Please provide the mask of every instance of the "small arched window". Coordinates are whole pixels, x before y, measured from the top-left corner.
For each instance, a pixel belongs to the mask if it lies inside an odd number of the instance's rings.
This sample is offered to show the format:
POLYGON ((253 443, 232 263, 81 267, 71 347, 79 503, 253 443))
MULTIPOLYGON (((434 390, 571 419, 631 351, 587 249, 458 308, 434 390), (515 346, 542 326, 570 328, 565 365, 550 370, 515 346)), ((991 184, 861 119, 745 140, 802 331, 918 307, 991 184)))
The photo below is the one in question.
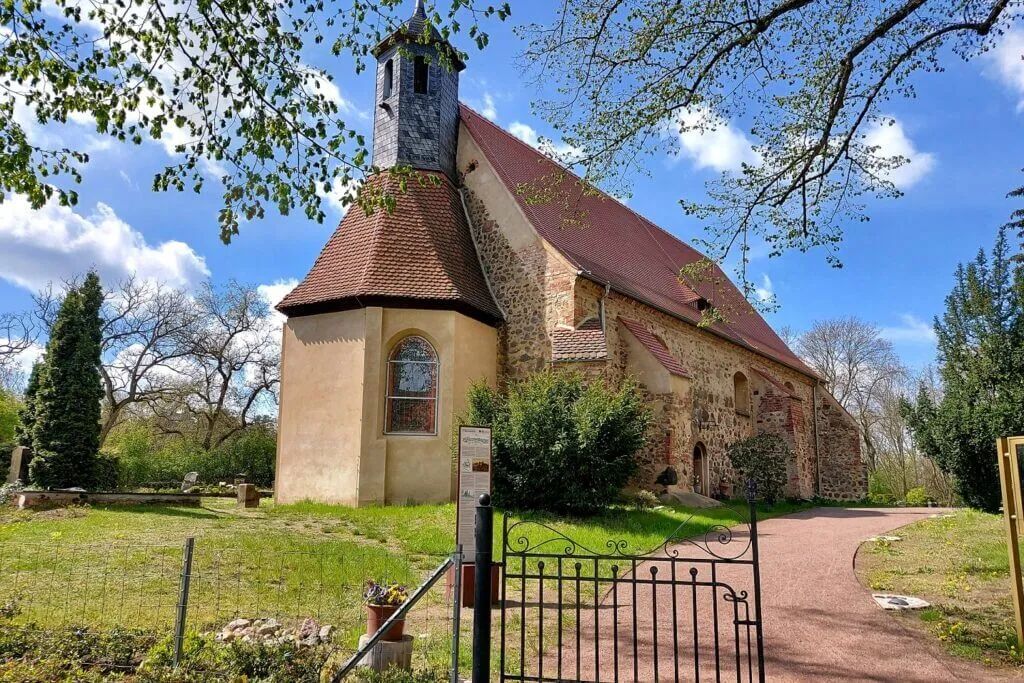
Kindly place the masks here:
POLYGON ((387 99, 391 97, 393 88, 393 60, 389 59, 385 64, 384 68, 383 85, 383 91, 382 95, 383 99, 387 99))
POLYGON ((438 377, 438 363, 436 353, 428 341, 418 336, 409 336, 397 344, 389 357, 387 381, 386 432, 398 434, 436 434, 436 412, 438 377))
POLYGON ((792 382, 788 381, 787 380, 784 384, 784 385, 789 392, 792 393, 796 390, 792 382))
POLYGON ((749 384, 745 375, 741 371, 734 374, 734 403, 736 412, 746 415, 750 415, 750 403, 749 384))
POLYGON ((428 64, 423 56, 416 56, 414 60, 414 92, 418 94, 427 94, 428 90, 428 64))

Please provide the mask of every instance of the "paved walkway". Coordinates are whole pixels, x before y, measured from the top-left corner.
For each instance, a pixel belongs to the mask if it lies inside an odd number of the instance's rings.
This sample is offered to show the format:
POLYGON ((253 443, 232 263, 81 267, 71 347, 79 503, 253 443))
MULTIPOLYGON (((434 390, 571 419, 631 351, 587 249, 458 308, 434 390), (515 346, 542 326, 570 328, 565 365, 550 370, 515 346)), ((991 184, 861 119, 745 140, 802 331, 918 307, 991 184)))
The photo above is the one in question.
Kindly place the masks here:
MULTIPOLYGON (((917 683, 1006 680, 1012 675, 945 655, 938 642, 905 622, 903 617, 884 612, 870 599, 870 591, 857 581, 852 563, 857 549, 863 540, 937 514, 938 509, 908 509, 820 508, 759 523, 766 671, 768 681, 855 681, 917 683)), ((579 650, 581 680, 614 680, 618 661, 618 680, 642 680, 672 681, 678 665, 680 680, 694 681, 693 642, 698 640, 699 680, 714 680, 715 644, 710 616, 715 599, 710 591, 678 587, 676 596, 685 609, 674 622, 671 608, 673 590, 663 585, 654 591, 648 583, 633 597, 632 586, 603 596, 597 624, 588 611, 582 615, 579 632, 586 634, 579 650), (689 610, 691 599, 701 604, 698 621, 699 637, 694 636, 689 610), (633 632, 639 634, 634 662, 633 632), (655 654, 659 663, 658 675, 654 675, 655 654)), ((735 680, 735 636, 730 632, 733 604, 718 599, 721 621, 721 680, 735 680)), ((720 567, 717 580, 731 585, 737 591, 750 588, 748 567, 720 567)), ((578 654, 572 646, 561 649, 564 668, 574 674, 578 654)), ((742 680, 747 680, 744 633, 740 635, 742 680)), ((679 557, 698 557, 692 546, 682 544, 679 557)), ((651 563, 637 567, 638 577, 648 580, 651 563)), ((545 662, 545 672, 560 659, 556 655, 545 662)), ((694 565, 706 582, 707 565, 694 565)), ((737 545, 745 545, 746 538, 733 538, 737 545)), ((689 570, 677 567, 681 576, 687 576, 689 570)))
POLYGON ((927 682, 1005 680, 1010 678, 991 669, 945 655, 938 642, 896 616, 882 611, 870 599, 869 590, 858 582, 852 564, 858 545, 865 539, 929 517, 939 512, 935 509, 904 509, 820 508, 763 522, 759 527, 767 678, 773 681, 821 681, 826 680, 927 682))

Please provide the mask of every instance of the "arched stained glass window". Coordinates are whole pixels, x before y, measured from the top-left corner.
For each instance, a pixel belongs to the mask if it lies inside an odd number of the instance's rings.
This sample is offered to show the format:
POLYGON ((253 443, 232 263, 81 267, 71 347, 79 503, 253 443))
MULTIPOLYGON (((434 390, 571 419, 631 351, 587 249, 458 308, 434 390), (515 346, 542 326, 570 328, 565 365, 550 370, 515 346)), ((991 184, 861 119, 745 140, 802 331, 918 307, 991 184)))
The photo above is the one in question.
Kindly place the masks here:
POLYGON ((421 337, 409 336, 402 340, 391 353, 388 364, 386 419, 386 433, 436 434, 436 414, 438 371, 437 356, 429 342, 421 337))

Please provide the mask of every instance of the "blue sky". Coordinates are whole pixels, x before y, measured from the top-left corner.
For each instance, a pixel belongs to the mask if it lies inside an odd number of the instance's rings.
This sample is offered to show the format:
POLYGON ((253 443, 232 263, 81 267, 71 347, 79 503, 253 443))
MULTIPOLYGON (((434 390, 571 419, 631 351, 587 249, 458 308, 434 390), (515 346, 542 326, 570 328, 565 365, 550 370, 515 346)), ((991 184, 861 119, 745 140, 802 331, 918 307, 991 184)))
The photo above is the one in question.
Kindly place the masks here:
MULTIPOLYGON (((930 320, 941 311, 955 265, 990 247, 997 229, 1014 205, 1004 197, 1009 188, 1024 183, 1024 60, 1024 31, 1008 33, 997 51, 967 64, 954 58, 945 73, 917 77, 917 100, 887 103, 884 112, 899 121, 878 142, 913 160, 895 179, 906 191, 903 198, 870 202, 870 223, 849 225, 840 251, 845 267, 839 271, 826 265, 823 252, 795 253, 774 259, 758 258, 750 265, 751 276, 776 294, 781 308, 767 316, 772 325, 804 329, 816 319, 855 315, 880 326, 909 365, 923 366, 935 356, 930 320)), ((109 280, 132 270, 175 284, 191 285, 208 276, 220 281, 232 278, 267 286, 268 296, 281 296, 292 281, 303 276, 341 217, 340 209, 332 208, 325 224, 271 214, 264 220, 242 225, 241 234, 227 247, 218 240, 219 183, 211 181, 203 195, 151 192, 152 176, 171 159, 165 146, 153 141, 137 147, 108 142, 92 135, 87 125, 69 124, 62 129, 32 127, 34 136, 52 135, 79 141, 93 151, 78 205, 73 211, 52 206, 34 213, 16 199, 0 205, 0 311, 28 308, 32 291, 47 281, 66 278, 94 266, 109 280)), ((743 156, 744 136, 738 128, 729 125, 709 137, 680 139, 680 160, 653 159, 654 179, 640 177, 628 205, 686 241, 701 236, 701 225, 680 211, 678 198, 702 196, 705 181, 743 156)), ((460 86, 463 100, 524 139, 552 131, 529 110, 539 91, 520 74, 515 59, 521 44, 510 28, 525 17, 516 15, 511 23, 490 25, 491 43, 484 52, 473 50, 460 86)), ((312 60, 330 72, 349 111, 349 122, 370 132, 374 81, 368 73, 356 77, 349 61, 312 60)))

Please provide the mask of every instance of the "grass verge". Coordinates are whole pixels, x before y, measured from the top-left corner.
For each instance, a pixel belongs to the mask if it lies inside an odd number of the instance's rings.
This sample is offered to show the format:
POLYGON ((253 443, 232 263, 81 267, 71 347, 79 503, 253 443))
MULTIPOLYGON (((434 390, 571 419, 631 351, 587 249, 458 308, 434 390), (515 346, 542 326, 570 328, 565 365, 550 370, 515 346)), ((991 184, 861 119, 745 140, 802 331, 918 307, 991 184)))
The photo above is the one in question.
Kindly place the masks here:
POLYGON ((933 607, 905 615, 942 642, 951 654, 995 666, 1024 667, 1024 655, 1016 647, 1013 608, 1010 598, 1008 558, 1004 524, 1000 516, 969 510, 960 510, 947 517, 938 517, 921 521, 895 532, 903 540, 896 542, 879 541, 862 546, 857 556, 856 567, 859 580, 874 591, 912 595, 926 599, 933 607))

